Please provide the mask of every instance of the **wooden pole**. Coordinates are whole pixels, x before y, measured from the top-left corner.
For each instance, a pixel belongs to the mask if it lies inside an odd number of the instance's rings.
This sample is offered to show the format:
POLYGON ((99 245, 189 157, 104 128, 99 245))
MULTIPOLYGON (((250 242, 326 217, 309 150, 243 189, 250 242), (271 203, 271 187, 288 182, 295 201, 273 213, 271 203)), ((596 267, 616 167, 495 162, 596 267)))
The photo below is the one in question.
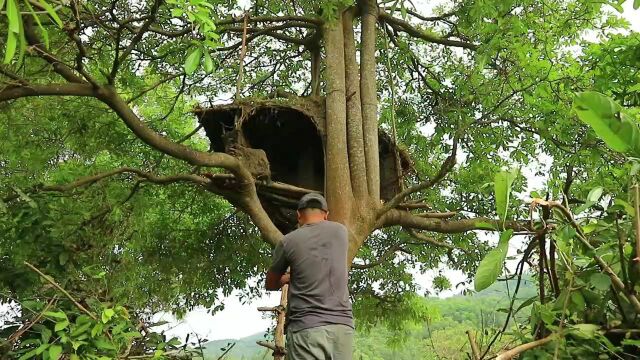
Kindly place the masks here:
POLYGON ((284 360, 285 356, 285 333, 284 335, 285 328, 286 312, 288 296, 288 289, 289 285, 284 285, 281 292, 280 309, 277 316, 277 323, 275 331, 275 344, 278 351, 274 352, 274 360, 284 360))
POLYGON ((259 345, 267 348, 273 350, 273 354, 274 360, 285 360, 286 355, 285 342, 285 330, 286 312, 288 296, 288 285, 283 285, 281 292, 281 297, 279 306, 275 307, 259 307, 258 311, 268 311, 277 313, 277 320, 274 337, 275 344, 259 341, 255 342, 259 345))

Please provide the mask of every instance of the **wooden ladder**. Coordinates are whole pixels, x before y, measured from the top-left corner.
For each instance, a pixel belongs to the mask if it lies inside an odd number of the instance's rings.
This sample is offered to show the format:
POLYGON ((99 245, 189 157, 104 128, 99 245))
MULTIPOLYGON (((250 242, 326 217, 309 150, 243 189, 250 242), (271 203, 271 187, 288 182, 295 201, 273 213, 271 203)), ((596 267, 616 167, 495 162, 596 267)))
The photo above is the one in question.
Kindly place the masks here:
POLYGON ((284 331, 287 302, 288 289, 289 285, 283 285, 281 293, 280 304, 275 307, 258 307, 258 311, 269 312, 273 312, 277 314, 277 320, 274 337, 275 344, 263 341, 255 342, 259 345, 267 348, 273 350, 273 354, 274 360, 283 360, 286 358, 285 339, 284 331))

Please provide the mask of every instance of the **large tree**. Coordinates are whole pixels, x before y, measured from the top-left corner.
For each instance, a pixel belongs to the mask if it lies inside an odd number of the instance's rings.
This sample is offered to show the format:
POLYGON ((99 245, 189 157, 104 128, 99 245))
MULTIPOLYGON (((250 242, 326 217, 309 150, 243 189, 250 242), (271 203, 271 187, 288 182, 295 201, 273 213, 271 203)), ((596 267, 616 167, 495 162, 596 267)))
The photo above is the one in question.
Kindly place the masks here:
MULTIPOLYGON (((437 268, 445 260, 450 267, 472 273, 488 247, 474 230, 531 232, 527 209, 511 208, 511 221, 499 221, 489 183, 502 167, 526 167, 542 154, 548 157, 548 190, 552 198, 569 197, 572 184, 578 201, 596 179, 577 170, 580 158, 595 156, 591 169, 608 166, 616 157, 601 158, 594 135, 586 132, 571 114, 572 93, 592 86, 591 77, 598 64, 578 59, 585 31, 599 29, 604 33, 625 23, 606 11, 606 2, 550 0, 462 1, 437 6, 401 1, 255 1, 244 11, 233 1, 49 1, 7 1, 8 38, 3 38, 7 62, 0 67, 3 142, 0 155, 4 206, 15 216, 3 225, 7 241, 26 242, 23 231, 28 228, 34 245, 43 242, 58 250, 61 274, 70 254, 79 265, 84 255, 110 269, 129 270, 119 277, 121 296, 138 291, 140 305, 150 298, 174 305, 212 305, 219 287, 229 291, 264 269, 264 247, 256 248, 254 228, 264 242, 275 246, 284 235, 269 205, 290 203, 306 191, 322 191, 328 199, 332 220, 346 224, 350 236, 349 259, 353 266, 352 287, 359 299, 386 304, 384 297, 415 289, 407 270, 437 268), (275 172, 265 179, 257 174, 249 157, 203 136, 195 114, 225 99, 238 109, 284 108, 297 109, 316 104, 311 115, 321 136, 322 178, 318 189, 282 182, 275 172), (67 219, 77 226, 72 233, 54 230, 67 219), (142 263, 154 263, 153 271, 135 270, 142 263), (391 194, 382 180, 385 175, 393 183, 391 194), (98 237, 114 239, 101 244, 90 239, 98 237), (161 287, 164 281, 175 284, 170 290, 161 287), (391 164, 379 157, 392 153, 391 164)), ((35 251, 6 243, 1 265, 13 275, 23 257, 45 262, 52 254, 42 247, 35 251)), ((4 280, 14 292, 21 286, 13 276, 4 280)), ((280 155, 294 160, 302 154, 293 151, 280 155)), ((519 177, 514 189, 521 190, 527 184, 519 177)))

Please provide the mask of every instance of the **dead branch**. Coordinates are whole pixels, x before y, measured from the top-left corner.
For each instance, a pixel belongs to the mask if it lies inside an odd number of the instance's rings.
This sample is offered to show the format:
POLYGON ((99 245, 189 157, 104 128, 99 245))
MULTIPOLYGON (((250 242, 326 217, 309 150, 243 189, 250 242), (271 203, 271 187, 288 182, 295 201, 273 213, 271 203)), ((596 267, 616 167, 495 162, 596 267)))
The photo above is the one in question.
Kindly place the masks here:
POLYGON ((52 305, 57 301, 57 296, 55 296, 51 299, 50 299, 42 311, 33 319, 29 321, 25 324, 8 338, 7 340, 10 344, 14 344, 20 337, 34 325, 38 323, 43 316, 45 312, 47 312, 52 305))
POLYGON ((524 344, 518 346, 510 350, 504 352, 500 354, 496 357, 496 360, 509 360, 518 355, 526 351, 546 344, 558 338, 558 334, 551 334, 545 338, 524 344))
POLYGON ((476 342, 475 335, 472 330, 467 330, 466 333, 468 337, 472 352, 473 358, 473 360, 479 360, 480 358, 480 352, 478 346, 476 342))
POLYGON ((43 273, 33 265, 25 261, 24 262, 25 265, 38 274, 62 293, 71 301, 73 302, 76 307, 80 310, 85 313, 94 320, 98 321, 97 317, 83 306, 79 303, 63 288, 49 276, 43 273))

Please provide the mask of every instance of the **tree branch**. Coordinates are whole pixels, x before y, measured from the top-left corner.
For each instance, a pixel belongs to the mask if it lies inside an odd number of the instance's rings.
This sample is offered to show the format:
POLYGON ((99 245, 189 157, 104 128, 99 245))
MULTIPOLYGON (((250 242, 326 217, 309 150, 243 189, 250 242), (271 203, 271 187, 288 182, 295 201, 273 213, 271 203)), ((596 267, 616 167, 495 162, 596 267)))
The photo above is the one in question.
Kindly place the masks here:
POLYGON ((380 256, 379 256, 377 260, 364 264, 352 263, 351 266, 352 269, 367 269, 375 267, 380 265, 386 262, 392 258, 398 250, 402 250, 402 242, 394 245, 389 248, 380 256))
POLYGON ((81 96, 92 97, 96 95, 96 89, 91 85, 87 83, 62 83, 64 84, 35 85, 26 84, 17 86, 10 86, 0 90, 0 102, 26 97, 41 96, 81 96))
POLYGON ((402 31, 413 37, 422 39, 428 42, 440 44, 448 46, 466 48, 466 49, 475 50, 478 46, 474 44, 462 41, 443 38, 434 35, 426 31, 417 28, 405 21, 394 17, 384 11, 380 11, 380 20, 388 24, 397 31, 402 31))
POLYGON ((54 71, 70 82, 75 83, 85 83, 86 81, 74 73, 73 68, 55 57, 50 53, 46 51, 42 45, 42 43, 38 37, 33 26, 33 21, 32 17, 28 17, 23 21, 25 37, 29 45, 37 52, 39 57, 43 59, 52 65, 54 71))
POLYGON ((238 159, 228 154, 222 153, 209 153, 194 150, 188 147, 171 141, 162 136, 144 124, 120 96, 115 91, 112 87, 102 87, 96 96, 113 110, 114 110, 136 136, 151 147, 178 159, 185 161, 195 166, 218 167, 226 169, 232 172, 238 179, 240 185, 253 187, 253 178, 246 168, 242 165, 238 159))
POLYGON ((404 190, 395 196, 381 207, 378 212, 378 218, 382 217, 386 212, 394 208, 398 207, 405 197, 406 197, 413 193, 432 187, 442 180, 453 168, 456 162, 456 158, 458 142, 457 137, 454 136, 451 154, 444 161, 435 177, 421 183, 412 186, 404 190))
POLYGON ((450 250, 454 250, 455 248, 454 246, 437 240, 420 233, 419 233, 412 229, 406 228, 405 230, 413 237, 418 240, 427 244, 433 245, 433 246, 446 248, 450 250))
MULTIPOLYGON (((441 233, 461 233, 474 230, 498 231, 502 223, 499 220, 487 218, 473 218, 454 220, 447 220, 432 218, 425 218, 417 216, 407 211, 391 209, 377 221, 376 228, 382 228, 396 226, 401 226, 412 229, 417 229, 441 233)), ((517 231, 529 231, 529 221, 506 221, 505 228, 517 231)))
MULTIPOLYGON (((69 183, 54 185, 43 185, 37 186, 25 192, 32 194, 40 192, 67 192, 78 188, 92 185, 102 180, 119 174, 130 173, 134 174, 150 182, 158 184, 168 184, 178 182, 191 182, 199 185, 208 186, 210 185, 211 180, 204 177, 192 174, 180 174, 165 176, 159 176, 140 170, 128 167, 123 167, 93 175, 82 177, 69 183)), ((3 202, 9 202, 19 197, 19 195, 13 195, 4 198, 3 202)))
MULTIPOLYGON (((158 0, 155 0, 150 10, 148 18, 137 31, 136 35, 133 38, 125 50, 118 57, 117 52, 113 64, 111 72, 108 77, 109 84, 113 84, 118 71, 119 67, 127 58, 155 20, 155 17, 162 1, 158 0)), ((117 43, 115 47, 119 46, 117 43)))
POLYGON ((538 340, 520 345, 510 350, 504 352, 500 354, 496 357, 496 360, 509 360, 518 355, 524 352, 532 349, 546 344, 558 338, 558 334, 552 334, 548 336, 539 340, 538 340))

